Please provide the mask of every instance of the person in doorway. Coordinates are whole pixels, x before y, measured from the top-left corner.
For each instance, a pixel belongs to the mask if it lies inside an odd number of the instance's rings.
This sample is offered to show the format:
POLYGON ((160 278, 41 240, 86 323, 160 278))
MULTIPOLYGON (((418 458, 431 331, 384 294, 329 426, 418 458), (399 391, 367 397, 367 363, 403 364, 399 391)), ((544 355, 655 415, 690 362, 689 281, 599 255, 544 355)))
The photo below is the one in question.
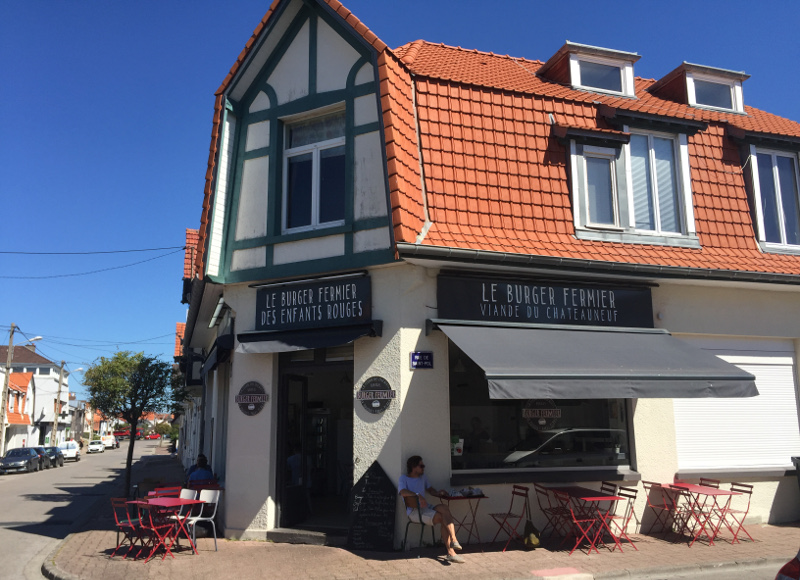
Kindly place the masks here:
POLYGON ((466 452, 478 453, 481 443, 488 443, 492 441, 489 433, 484 427, 480 418, 476 416, 471 419, 471 431, 466 435, 464 443, 464 448, 466 452))
POLYGON ((208 466, 208 462, 204 455, 198 456, 196 467, 188 477, 189 482, 201 480, 210 480, 214 479, 214 474, 208 466))
POLYGON ((437 490, 430 485, 424 472, 425 465, 421 457, 414 455, 407 460, 407 473, 401 476, 398 484, 399 494, 404 497, 417 497, 419 508, 407 508, 407 515, 413 522, 419 522, 420 518, 419 509, 423 523, 430 525, 441 524, 441 537, 447 553, 446 560, 452 563, 465 563, 464 558, 456 554, 454 550, 462 550, 461 546, 456 538, 453 519, 448 507, 442 504, 431 506, 424 497, 426 492, 433 496, 440 497, 446 495, 445 491, 437 490))

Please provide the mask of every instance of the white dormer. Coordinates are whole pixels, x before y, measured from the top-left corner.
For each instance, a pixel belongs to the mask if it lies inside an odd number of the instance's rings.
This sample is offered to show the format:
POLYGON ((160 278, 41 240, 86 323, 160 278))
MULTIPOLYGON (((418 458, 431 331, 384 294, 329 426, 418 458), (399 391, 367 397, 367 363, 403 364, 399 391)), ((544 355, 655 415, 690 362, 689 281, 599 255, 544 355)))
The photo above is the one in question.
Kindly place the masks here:
POLYGON ((653 85, 648 90, 653 94, 700 108, 744 114, 742 82, 750 77, 742 71, 735 71, 684 62, 653 85))
POLYGON ((568 41, 536 72, 542 77, 569 85, 576 89, 635 98, 634 64, 641 57, 637 54, 575 43, 568 41))

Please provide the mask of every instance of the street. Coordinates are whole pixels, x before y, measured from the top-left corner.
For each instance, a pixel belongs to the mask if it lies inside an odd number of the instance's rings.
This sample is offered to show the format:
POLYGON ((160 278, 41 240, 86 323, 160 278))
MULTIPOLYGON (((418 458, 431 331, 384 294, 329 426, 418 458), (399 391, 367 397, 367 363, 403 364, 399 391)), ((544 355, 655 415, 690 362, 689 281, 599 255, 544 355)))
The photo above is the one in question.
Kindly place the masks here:
MULTIPOLYGON (((3 578, 41 580, 41 564, 48 553, 90 514, 93 504, 113 491, 113 479, 123 475, 128 441, 122 441, 119 449, 108 450, 103 453, 87 454, 85 445, 79 462, 69 461, 62 467, 31 473, 0 475, 0 559, 3 563, 3 578)), ((159 441, 137 441, 134 450, 134 462, 143 454, 151 453, 159 441)))

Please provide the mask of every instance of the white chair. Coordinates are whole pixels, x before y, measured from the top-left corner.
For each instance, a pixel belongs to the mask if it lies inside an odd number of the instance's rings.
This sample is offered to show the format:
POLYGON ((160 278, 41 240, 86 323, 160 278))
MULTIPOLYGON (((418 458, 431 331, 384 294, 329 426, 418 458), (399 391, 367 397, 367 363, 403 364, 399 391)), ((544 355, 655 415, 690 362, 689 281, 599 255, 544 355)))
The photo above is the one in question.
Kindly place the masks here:
MULTIPOLYGON (((192 489, 183 488, 180 490, 179 497, 181 499, 188 499, 192 500, 197 499, 197 491, 192 489)), ((175 520, 179 517, 183 519, 187 512, 191 511, 192 506, 181 506, 179 511, 177 515, 170 516, 170 519, 175 520)))
POLYGON ((190 516, 187 520, 187 524, 191 529, 193 543, 196 545, 196 524, 199 522, 210 522, 213 530, 215 546, 215 551, 217 551, 217 541, 216 530, 214 521, 220 494, 220 490, 200 489, 199 499, 206 502, 200 506, 200 511, 198 516, 190 516))

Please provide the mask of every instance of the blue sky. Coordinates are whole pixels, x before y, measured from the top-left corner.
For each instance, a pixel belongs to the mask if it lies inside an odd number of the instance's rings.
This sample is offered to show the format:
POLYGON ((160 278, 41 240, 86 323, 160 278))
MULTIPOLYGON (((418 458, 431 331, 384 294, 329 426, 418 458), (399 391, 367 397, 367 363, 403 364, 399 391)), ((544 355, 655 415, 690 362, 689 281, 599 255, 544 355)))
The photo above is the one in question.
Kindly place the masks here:
MULTIPOLYGON (((215 92, 271 2, 267 0, 138 0, 134 2, 43 0, 0 3, 0 189, 5 211, 0 236, 0 252, 88 252, 181 247, 185 229, 199 226, 215 92)), ((639 53, 636 75, 658 79, 684 61, 748 72, 752 77, 744 83, 745 104, 800 121, 797 24, 800 19, 800 4, 790 0, 758 3, 738 1, 574 1, 569 2, 445 0, 350 0, 343 3, 390 47, 419 39, 545 61, 567 40, 639 53)), ((40 353, 74 370, 119 349, 145 352, 172 360, 175 323, 185 319, 186 307, 180 304, 183 251, 163 251, 71 256, 0 254, 0 343, 7 344, 9 323, 15 322, 28 337, 41 335, 40 353)), ((72 389, 81 391, 79 372, 72 377, 72 389)))

